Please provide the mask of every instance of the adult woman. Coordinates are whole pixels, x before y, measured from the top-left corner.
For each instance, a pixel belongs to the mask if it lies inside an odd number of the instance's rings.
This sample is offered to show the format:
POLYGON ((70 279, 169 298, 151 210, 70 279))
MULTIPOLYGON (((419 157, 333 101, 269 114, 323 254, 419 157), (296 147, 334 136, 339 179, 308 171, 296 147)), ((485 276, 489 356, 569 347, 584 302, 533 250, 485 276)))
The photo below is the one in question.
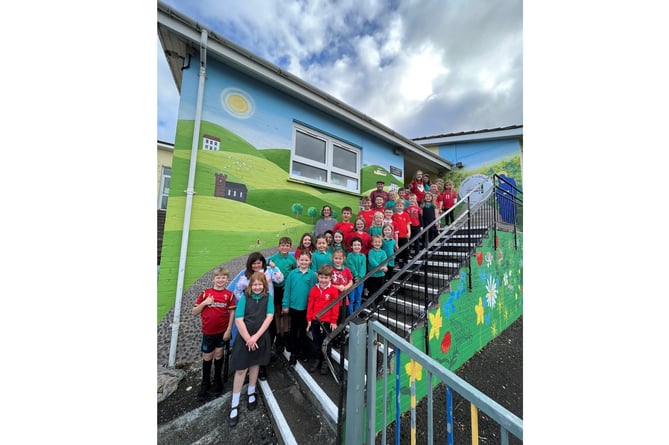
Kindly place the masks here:
POLYGON ((321 217, 316 223, 314 231, 314 234, 316 237, 322 235, 329 230, 333 231, 333 228, 337 221, 336 219, 332 218, 332 208, 328 205, 323 205, 321 212, 321 217))
POLYGON ((423 174, 422 170, 417 170, 414 177, 409 186, 410 192, 415 194, 418 205, 422 204, 423 197, 426 190, 424 185, 423 178, 423 174))

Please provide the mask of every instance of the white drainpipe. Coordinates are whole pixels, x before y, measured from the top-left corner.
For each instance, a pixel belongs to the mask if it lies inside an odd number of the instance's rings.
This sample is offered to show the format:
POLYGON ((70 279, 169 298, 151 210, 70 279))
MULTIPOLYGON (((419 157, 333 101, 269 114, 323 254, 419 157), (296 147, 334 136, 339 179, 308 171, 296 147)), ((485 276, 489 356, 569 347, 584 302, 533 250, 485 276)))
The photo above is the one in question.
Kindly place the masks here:
POLYGON ((208 32, 202 29, 200 45, 200 61, 199 82, 194 126, 192 144, 188 184, 186 192, 186 200, 185 207, 181 249, 180 254, 174 316, 172 326, 172 332, 168 364, 169 367, 174 367, 176 358, 177 341, 180 323, 180 318, 185 270, 189 235, 189 229, 191 216, 193 195, 195 194, 194 187, 199 137, 200 125, 203 103, 204 89, 206 74, 206 60, 208 32))

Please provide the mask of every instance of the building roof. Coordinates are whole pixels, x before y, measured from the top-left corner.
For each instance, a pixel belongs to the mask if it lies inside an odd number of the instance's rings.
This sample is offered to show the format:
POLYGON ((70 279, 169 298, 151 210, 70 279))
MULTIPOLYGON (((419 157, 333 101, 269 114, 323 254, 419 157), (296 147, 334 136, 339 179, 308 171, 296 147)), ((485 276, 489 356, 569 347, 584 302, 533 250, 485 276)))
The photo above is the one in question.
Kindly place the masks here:
POLYGON ((421 169, 442 174, 452 169, 453 164, 413 140, 401 135, 377 121, 339 100, 228 40, 206 27, 159 1, 158 6, 158 35, 174 80, 179 92, 181 92, 182 68, 188 64, 192 55, 199 54, 204 30, 207 34, 206 47, 207 55, 223 61, 241 71, 320 110, 374 135, 396 147, 404 155, 404 176, 409 178, 415 169, 421 169))
POLYGON ((523 132, 523 125, 511 125, 511 126, 495 128, 442 134, 438 135, 413 138, 414 141, 421 141, 420 143, 424 146, 445 144, 469 141, 481 141, 501 139, 518 138, 522 140, 523 132))

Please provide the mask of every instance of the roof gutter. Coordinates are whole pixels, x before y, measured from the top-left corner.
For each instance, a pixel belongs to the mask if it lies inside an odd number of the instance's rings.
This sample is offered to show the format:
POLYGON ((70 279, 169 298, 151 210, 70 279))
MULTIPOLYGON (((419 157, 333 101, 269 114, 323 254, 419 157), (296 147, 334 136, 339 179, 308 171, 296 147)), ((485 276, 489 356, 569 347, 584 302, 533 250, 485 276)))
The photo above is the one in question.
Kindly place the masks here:
POLYGON ((179 261, 174 316, 172 326, 172 334, 170 344, 168 367, 175 367, 177 343, 180 323, 180 319, 185 271, 189 237, 189 229, 191 217, 193 196, 195 193, 194 188, 198 150, 200 127, 201 122, 206 74, 208 30, 202 29, 200 37, 200 58, 199 81, 195 114, 195 118, 191 150, 190 168, 186 193, 186 197, 182 235, 182 241, 179 261))

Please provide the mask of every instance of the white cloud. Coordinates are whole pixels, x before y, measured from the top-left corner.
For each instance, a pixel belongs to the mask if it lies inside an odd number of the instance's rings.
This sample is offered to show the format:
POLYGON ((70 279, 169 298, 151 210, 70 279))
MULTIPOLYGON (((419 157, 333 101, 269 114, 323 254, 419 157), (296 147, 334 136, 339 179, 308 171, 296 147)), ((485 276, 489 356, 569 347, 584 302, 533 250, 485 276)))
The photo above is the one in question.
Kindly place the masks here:
MULTIPOLYGON (((192 3, 186 0, 171 0, 173 7, 223 36, 277 65, 408 137, 426 136, 450 132, 482 129, 522 123, 522 1, 493 2, 481 0, 443 2, 434 0, 385 2, 349 0, 334 2, 325 0, 287 1, 280 2, 255 0, 223 4, 217 0, 192 3)), ((159 75, 159 98, 163 89, 174 89, 173 82, 164 85, 159 75)))

